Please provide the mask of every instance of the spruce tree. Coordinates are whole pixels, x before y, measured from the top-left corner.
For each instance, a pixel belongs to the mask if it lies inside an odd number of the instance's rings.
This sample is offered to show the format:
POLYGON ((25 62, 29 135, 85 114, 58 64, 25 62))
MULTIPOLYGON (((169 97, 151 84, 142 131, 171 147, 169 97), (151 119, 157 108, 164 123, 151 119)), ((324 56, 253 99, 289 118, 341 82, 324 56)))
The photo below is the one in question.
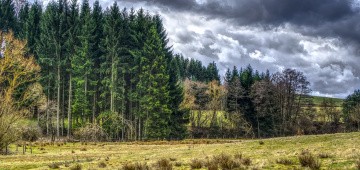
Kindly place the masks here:
POLYGON ((159 139, 168 138, 170 131, 168 126, 171 113, 171 111, 169 108, 169 89, 168 84, 169 80, 169 76, 167 72, 166 60, 165 55, 160 38, 154 26, 152 26, 149 31, 148 37, 145 43, 144 47, 142 51, 141 65, 143 73, 140 78, 139 86, 145 92, 140 102, 141 110, 146 117, 144 130, 145 132, 145 137, 153 139, 159 139))
POLYGON ((30 54, 33 54, 36 60, 37 58, 38 60, 38 55, 36 51, 36 45, 40 38, 40 23, 42 12, 42 7, 37 0, 31 5, 28 18, 26 23, 27 27, 27 31, 26 35, 27 45, 29 49, 30 54))
POLYGON ((79 44, 76 49, 76 54, 72 61, 72 65, 74 88, 74 93, 73 112, 81 115, 84 124, 85 123, 85 119, 89 116, 90 112, 90 99, 89 101, 90 93, 90 84, 91 80, 89 78, 92 72, 92 68, 93 64, 92 59, 92 51, 91 51, 94 39, 92 34, 94 27, 93 21, 91 17, 91 13, 89 4, 88 0, 84 0, 81 7, 80 20, 79 19, 80 26, 80 30, 78 38, 79 40, 79 44))
POLYGON ((15 9, 14 4, 12 0, 1 0, 0 5, 0 25, 0 29, 4 32, 9 32, 7 31, 12 30, 16 33, 17 33, 17 28, 16 30, 17 24, 15 9))
POLYGON ((78 7, 77 0, 72 0, 70 7, 68 18, 68 24, 71 25, 67 33, 68 38, 66 42, 67 50, 68 55, 67 56, 66 66, 68 74, 68 111, 67 109, 68 115, 67 114, 68 119, 67 136, 69 137, 71 136, 73 120, 73 109, 72 111, 73 103, 73 76, 74 72, 72 68, 75 67, 73 63, 73 61, 76 56, 76 47, 79 43, 79 40, 78 35, 80 31, 79 24, 79 11, 78 7))

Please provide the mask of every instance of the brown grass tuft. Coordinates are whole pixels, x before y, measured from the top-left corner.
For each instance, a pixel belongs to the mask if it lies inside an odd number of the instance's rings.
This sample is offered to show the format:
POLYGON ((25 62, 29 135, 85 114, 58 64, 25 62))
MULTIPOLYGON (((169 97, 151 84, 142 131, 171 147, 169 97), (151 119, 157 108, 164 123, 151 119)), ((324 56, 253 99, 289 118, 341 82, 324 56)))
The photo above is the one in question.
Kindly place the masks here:
POLYGON ((277 164, 288 165, 293 165, 294 163, 292 160, 284 158, 281 158, 277 160, 276 161, 277 164))
POLYGON ((79 151, 86 151, 88 150, 84 147, 79 149, 81 150, 79 151))
POLYGON ((60 163, 54 162, 50 164, 47 166, 51 169, 59 169, 60 167, 60 163))
POLYGON ((250 158, 243 158, 241 161, 242 164, 246 166, 250 166, 252 162, 250 158))
POLYGON ((82 165, 80 164, 75 164, 74 166, 70 167, 70 170, 81 170, 82 169, 82 165))
POLYGON ((106 168, 107 166, 108 165, 104 162, 102 161, 98 163, 98 167, 101 168, 106 168))
POLYGON ((327 153, 320 153, 319 152, 318 157, 322 159, 328 158, 332 158, 333 156, 327 153))
POLYGON ((302 151, 302 152, 299 156, 299 161, 302 167, 308 167, 313 170, 317 170, 320 169, 321 165, 320 161, 316 159, 315 158, 310 152, 306 151, 302 151))
POLYGON ((123 165, 122 169, 125 170, 150 170, 150 168, 147 164, 145 161, 145 163, 141 163, 137 162, 138 163, 127 163, 123 164, 123 165))
POLYGON ((191 159, 190 165, 191 169, 199 169, 203 167, 203 162, 201 160, 197 159, 193 159, 192 161, 191 159))
POLYGON ((164 158, 162 159, 161 159, 156 162, 156 167, 160 170, 172 170, 173 168, 173 166, 171 162, 170 161, 170 160, 164 158))

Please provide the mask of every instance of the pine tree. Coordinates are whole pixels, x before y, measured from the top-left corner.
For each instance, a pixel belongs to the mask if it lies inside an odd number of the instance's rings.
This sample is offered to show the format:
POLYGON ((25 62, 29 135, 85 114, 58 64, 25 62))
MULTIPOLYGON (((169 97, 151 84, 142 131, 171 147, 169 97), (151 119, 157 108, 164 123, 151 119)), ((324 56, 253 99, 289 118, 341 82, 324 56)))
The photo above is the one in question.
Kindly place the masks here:
POLYGON ((18 36, 20 39, 24 39, 26 38, 30 28, 29 28, 28 24, 29 14, 29 4, 27 1, 24 6, 20 9, 18 17, 18 23, 17 27, 19 31, 18 32, 18 36))
POLYGON ((68 77, 68 99, 67 108, 68 106, 67 113, 68 123, 67 132, 67 136, 70 137, 71 136, 73 121, 73 112, 72 108, 73 104, 73 76, 74 72, 72 67, 74 66, 73 61, 76 56, 76 46, 77 46, 79 42, 78 35, 80 31, 79 24, 79 11, 78 7, 77 0, 72 0, 69 11, 68 20, 67 18, 68 23, 71 27, 69 29, 67 33, 68 38, 66 42, 67 50, 67 54, 66 66, 68 77))
POLYGON ((144 130, 145 132, 145 137, 154 139, 159 138, 167 138, 170 132, 168 127, 171 111, 169 108, 169 88, 168 90, 169 75, 167 74, 167 70, 165 54, 163 50, 160 38, 156 31, 156 29, 153 25, 149 31, 148 38, 145 43, 144 47, 142 51, 141 65, 143 72, 140 78, 141 80, 138 86, 143 89, 144 93, 140 103, 141 107, 141 110, 146 117, 144 130))
POLYGON ((63 77, 64 72, 65 52, 65 48, 66 34, 68 27, 66 18, 67 14, 67 2, 60 0, 57 2, 50 2, 47 7, 45 12, 42 17, 41 21, 42 20, 40 28, 41 32, 39 43, 37 47, 37 52, 39 56, 40 64, 44 68, 42 71, 44 79, 43 84, 47 90, 48 99, 51 100, 56 99, 56 135, 60 137, 60 116, 62 116, 64 103, 62 99, 63 86, 64 82, 61 77, 63 77), (56 97, 49 95, 56 93, 56 97), (53 89, 55 86, 56 90, 53 89), (56 73, 56 76, 53 74, 56 73))
POLYGON ((27 45, 29 49, 30 54, 33 54, 36 60, 37 58, 38 60, 38 55, 36 51, 36 45, 40 38, 40 23, 42 12, 42 8, 38 1, 35 1, 31 6, 29 13, 29 15, 26 23, 27 27, 27 31, 26 35, 27 45))
POLYGON ((90 82, 91 84, 90 76, 92 72, 93 63, 92 60, 92 48, 94 40, 93 34, 94 25, 93 21, 91 17, 91 13, 89 4, 88 0, 84 0, 81 7, 80 20, 79 19, 80 26, 80 30, 78 38, 79 40, 79 44, 76 49, 76 54, 72 61, 72 68, 73 74, 72 79, 74 83, 74 100, 72 108, 74 113, 81 115, 84 124, 86 119, 90 114, 90 82))
POLYGON ((17 31, 17 23, 15 9, 14 4, 12 0, 1 0, 0 5, 0 25, 0 29, 4 32, 8 32, 9 30, 13 30, 15 33, 16 35, 17 31))
POLYGON ((103 14, 102 9, 98 0, 96 0, 93 5, 92 18, 94 25, 93 33, 92 33, 94 40, 93 45, 91 51, 92 52, 93 70, 92 78, 93 84, 93 90, 94 92, 92 104, 92 117, 93 123, 95 123, 95 119, 99 113, 100 112, 99 103, 100 97, 101 81, 101 64, 102 62, 101 57, 103 53, 101 46, 101 41, 100 41, 103 37, 103 14))
POLYGON ((180 105, 184 98, 184 91, 180 83, 179 71, 178 66, 176 63, 176 58, 173 58, 170 64, 170 68, 172 68, 169 72, 169 94, 170 98, 169 103, 169 107, 171 111, 171 114, 169 124, 170 132, 169 137, 172 139, 182 139, 186 137, 186 124, 189 120, 188 115, 189 117, 189 110, 185 109, 180 109, 180 105))
MULTIPOLYGON (((39 63, 42 68, 41 71, 41 77, 40 81, 42 85, 47 96, 47 104, 49 104, 51 100, 56 99, 54 95, 55 91, 54 86, 55 88, 56 59, 54 55, 55 47, 57 41, 57 37, 55 35, 58 30, 56 21, 57 11, 58 5, 54 2, 48 3, 48 5, 44 13, 41 18, 40 30, 41 30, 40 38, 36 49, 39 56, 39 63)), ((47 133, 49 136, 52 125, 49 119, 50 117, 49 108, 46 111, 46 121, 47 133)))

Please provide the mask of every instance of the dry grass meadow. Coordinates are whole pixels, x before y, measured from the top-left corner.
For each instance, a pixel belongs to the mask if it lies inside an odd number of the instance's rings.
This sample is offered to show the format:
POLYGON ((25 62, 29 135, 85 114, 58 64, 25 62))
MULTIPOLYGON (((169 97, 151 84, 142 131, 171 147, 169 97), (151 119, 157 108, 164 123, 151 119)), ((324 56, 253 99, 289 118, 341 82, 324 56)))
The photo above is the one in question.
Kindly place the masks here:
POLYGON ((149 142, 115 143, 56 143, 54 146, 44 142, 33 143, 33 153, 31 154, 29 148, 24 155, 20 146, 16 152, 16 145, 11 146, 12 155, 0 156, 0 169, 113 169, 132 169, 136 166, 144 168, 161 169, 191 169, 199 168, 206 169, 302 169, 360 169, 360 133, 342 133, 340 134, 301 136, 276 138, 259 140, 190 140, 169 142, 165 141, 149 142), (299 160, 299 157, 306 157, 303 153, 308 153, 317 164, 317 166, 306 166, 307 160, 299 160), (210 162, 218 162, 213 164, 210 162))

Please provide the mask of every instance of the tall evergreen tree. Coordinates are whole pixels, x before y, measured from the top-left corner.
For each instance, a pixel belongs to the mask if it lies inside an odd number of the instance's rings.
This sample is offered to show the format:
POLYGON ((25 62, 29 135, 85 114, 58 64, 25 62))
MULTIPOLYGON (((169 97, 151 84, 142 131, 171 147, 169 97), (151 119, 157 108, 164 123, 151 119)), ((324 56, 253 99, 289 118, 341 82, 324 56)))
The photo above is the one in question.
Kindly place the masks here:
POLYGON ((66 42, 68 56, 67 54, 67 61, 66 66, 68 74, 68 111, 67 109, 68 115, 67 114, 68 119, 67 136, 69 137, 71 136, 73 120, 72 108, 73 106, 73 76, 74 72, 72 68, 75 67, 73 63, 74 58, 76 58, 76 45, 78 45, 79 41, 78 35, 80 31, 79 22, 79 11, 78 7, 77 0, 72 0, 69 11, 68 20, 67 20, 69 25, 71 25, 67 33, 68 38, 66 42))
POLYGON ((37 0, 31 5, 28 18, 26 23, 27 27, 27 31, 26 35, 27 45, 29 49, 29 52, 34 55, 35 59, 38 59, 38 55, 36 51, 36 45, 40 38, 40 24, 42 12, 42 7, 37 0))
POLYGON ((17 25, 17 21, 16 16, 14 4, 12 0, 1 0, 0 3, 0 24, 1 22, 0 29, 4 32, 9 32, 7 31, 12 30, 16 33, 17 33, 17 28, 16 30, 17 25))
POLYGON ((153 25, 149 31, 148 38, 145 43, 144 47, 142 51, 141 65, 143 72, 139 85, 145 92, 141 100, 141 110, 146 117, 144 130, 146 137, 154 139, 159 138, 167 138, 170 132, 168 127, 171 111, 169 108, 169 90, 168 88, 169 76, 167 72, 166 60, 164 51, 162 48, 162 43, 158 34, 155 27, 153 25))
POLYGON ((92 18, 94 24, 94 28, 92 34, 95 41, 93 42, 91 51, 92 53, 93 69, 93 73, 92 77, 94 96, 93 94, 92 109, 92 119, 94 123, 96 118, 100 111, 99 104, 100 97, 101 81, 101 62, 102 64, 101 56, 103 56, 103 52, 101 46, 101 41, 100 41, 103 37, 103 13, 102 9, 98 0, 96 0, 93 5, 92 18))
POLYGON ((94 24, 91 15, 90 6, 88 0, 84 0, 82 4, 79 23, 80 23, 79 44, 76 49, 76 54, 72 61, 72 66, 74 86, 74 93, 73 112, 81 116, 84 124, 85 120, 90 114, 90 85, 91 83, 90 76, 92 73, 93 62, 92 61, 92 51, 93 46, 94 38, 92 34, 94 29, 94 24))

